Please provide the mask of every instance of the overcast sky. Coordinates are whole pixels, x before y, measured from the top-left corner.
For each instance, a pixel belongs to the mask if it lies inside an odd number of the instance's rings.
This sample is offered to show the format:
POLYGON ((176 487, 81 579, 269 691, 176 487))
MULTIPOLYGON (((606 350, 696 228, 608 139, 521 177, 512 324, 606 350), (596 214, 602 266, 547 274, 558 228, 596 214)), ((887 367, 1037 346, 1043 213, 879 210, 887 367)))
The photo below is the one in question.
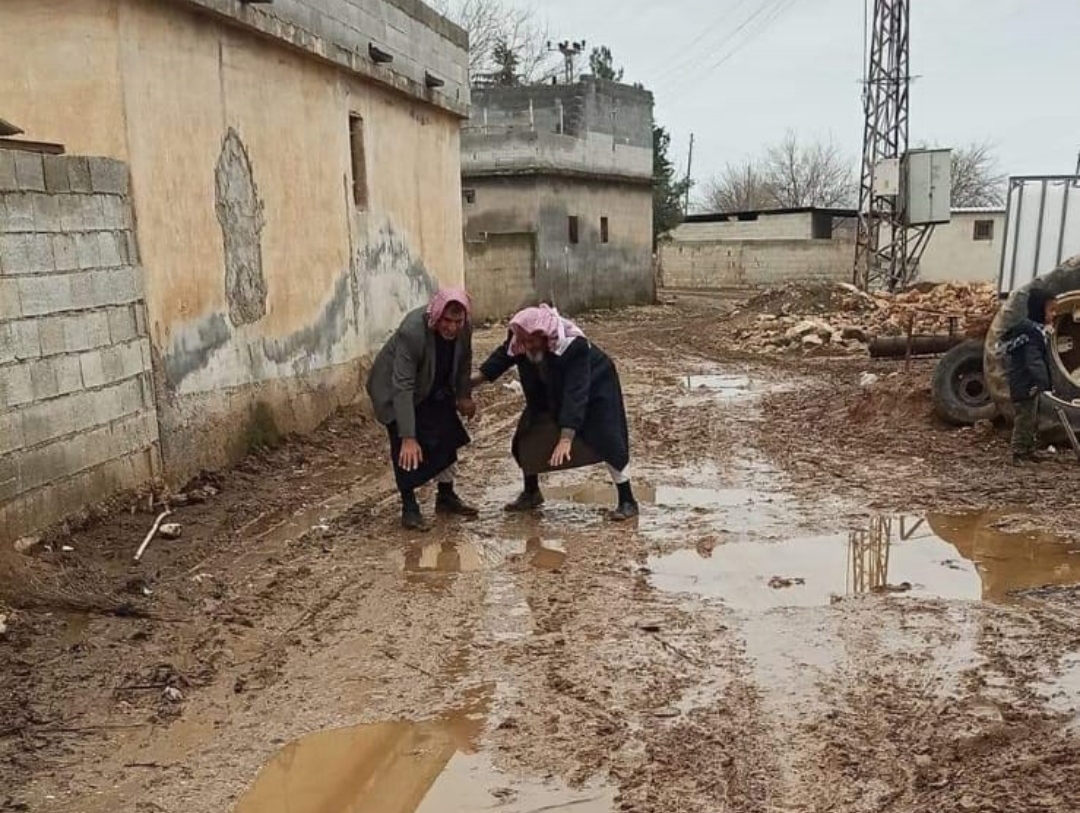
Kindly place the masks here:
MULTIPOLYGON (((676 163, 685 169, 688 134, 695 134, 693 176, 698 182, 780 138, 791 127, 803 138, 831 137, 857 161, 861 147, 862 119, 859 81, 862 75, 864 0, 538 0, 532 5, 547 22, 553 39, 581 39, 609 46, 629 82, 640 81, 656 95, 656 119, 672 133, 676 163)), ((1002 170, 1008 174, 1071 173, 1080 149, 1080 107, 1076 90, 1080 76, 1080 0, 912 0, 911 65, 911 142, 935 142, 945 147, 986 139, 996 144, 1002 170)))

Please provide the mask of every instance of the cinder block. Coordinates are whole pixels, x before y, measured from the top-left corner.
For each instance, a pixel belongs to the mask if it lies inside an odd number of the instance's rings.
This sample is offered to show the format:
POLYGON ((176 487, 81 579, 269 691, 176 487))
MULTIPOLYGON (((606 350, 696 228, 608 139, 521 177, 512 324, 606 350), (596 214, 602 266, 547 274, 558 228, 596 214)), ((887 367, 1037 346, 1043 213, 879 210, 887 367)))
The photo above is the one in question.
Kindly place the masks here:
POLYGON ((119 415, 123 416, 128 415, 136 414, 142 411, 145 406, 143 400, 142 386, 140 378, 134 378, 122 383, 117 389, 120 399, 119 415))
POLYGON ((127 199, 117 196, 109 195, 98 197, 102 215, 102 228, 107 230, 122 231, 128 228, 127 199))
POLYGON ((84 411, 85 407, 79 395, 62 398, 59 398, 32 405, 22 412, 22 428, 27 446, 33 447, 76 432, 76 416, 84 411))
POLYGON ((46 190, 51 193, 68 193, 71 189, 68 167, 68 162, 72 160, 61 156, 45 155, 43 159, 43 164, 46 190))
POLYGON ((7 408, 16 407, 34 401, 34 393, 31 372, 31 365, 38 362, 27 362, 6 366, 0 376, 0 406, 7 408))
POLYGON ((0 411, 0 455, 8 454, 23 448, 26 444, 22 422, 22 415, 13 411, 0 411))
POLYGON ((94 274, 98 272, 87 271, 68 275, 71 285, 73 306, 78 309, 96 307, 94 274))
POLYGON ((80 355, 79 359, 84 387, 89 389, 103 386, 106 382, 103 361, 104 350, 95 350, 80 355))
POLYGON ((56 357, 51 357, 28 362, 30 373, 33 396, 33 400, 38 401, 55 397, 59 394, 59 389, 57 377, 57 366, 55 362, 56 357))
POLYGON ((121 387, 109 387, 87 393, 86 415, 82 422, 85 425, 78 427, 82 430, 105 425, 123 416, 121 387))
POLYGON ((70 277, 66 275, 43 275, 18 279, 22 315, 27 316, 38 316, 63 312, 73 308, 70 277))
POLYGON ((71 191, 77 193, 91 193, 93 189, 89 162, 88 158, 79 156, 67 158, 68 173, 71 191))
MULTIPOLYGON (((13 361, 16 359, 12 329, 14 323, 8 322, 2 322, 0 325, 0 366, 13 361)), ((1 368, 0 370, 0 375, 4 374, 1 368)))
POLYGON ((84 351, 94 346, 89 339, 89 314, 79 314, 58 318, 62 328, 62 336, 63 340, 62 351, 68 353, 84 351))
POLYGON ((0 504, 9 502, 26 488, 19 466, 20 461, 13 456, 0 457, 0 504))
POLYGON ((56 271, 52 245, 52 235, 45 233, 26 234, 30 270, 35 273, 50 273, 56 271))
POLYGON ((87 326, 88 341, 91 347, 99 347, 106 346, 112 343, 110 337, 110 330, 109 315, 108 311, 100 310, 85 315, 87 326))
POLYGON ((145 305, 141 302, 136 302, 133 306, 136 325, 136 332, 138 336, 147 336, 147 331, 146 316, 145 305))
POLYGON ((113 346, 100 350, 104 380, 107 385, 123 379, 125 376, 122 346, 113 346))
POLYGON ((150 342, 148 338, 144 338, 139 342, 141 361, 141 370, 144 372, 149 372, 152 368, 152 355, 150 342))
POLYGON ((15 151, 0 149, 0 192, 17 190, 18 186, 15 168, 15 151))
POLYGON ((18 187, 25 191, 45 191, 45 183, 42 156, 38 153, 20 151, 15 151, 15 168, 18 187))
POLYGON ((89 196, 72 194, 59 197, 59 205, 61 229, 65 232, 76 232, 87 229, 85 215, 85 201, 89 196))
POLYGON ((4 207, 4 219, 0 224, 0 232, 14 233, 19 232, 34 232, 34 220, 33 197, 31 193, 16 192, 3 195, 4 207))
POLYGON ((0 319, 9 319, 18 318, 21 314, 21 306, 18 288, 19 281, 15 279, 5 279, 0 276, 0 319))
POLYGON ((133 265, 139 265, 139 255, 137 238, 134 231, 129 231, 125 233, 128 244, 127 252, 128 262, 133 265))
POLYGON ((21 234, 0 234, 0 272, 7 275, 26 274, 31 272, 28 238, 32 235, 21 234))
POLYGON ((109 290, 110 296, 109 303, 114 304, 131 302, 139 299, 139 292, 137 288, 137 281, 140 271, 133 267, 127 266, 109 272, 109 290))
POLYGON ((106 268, 119 267, 122 263, 119 249, 117 243, 117 236, 114 232, 104 231, 97 234, 99 245, 99 254, 101 266, 106 268))
POLYGON ((108 312, 108 337, 113 345, 133 340, 138 337, 135 315, 135 304, 112 308, 108 312))
POLYGON ((53 254, 56 271, 71 271, 79 268, 76 241, 74 235, 68 234, 53 234, 52 239, 53 254))
POLYGON ((127 196, 129 189, 129 179, 127 166, 124 162, 109 158, 97 157, 90 157, 89 163, 92 186, 94 192, 127 196))
POLYGON ((60 231, 61 218, 60 213, 60 196, 47 193, 37 193, 32 196, 33 208, 33 219, 35 230, 39 232, 55 232, 60 231))
POLYGON ((106 228, 106 223, 103 208, 103 201, 107 196, 94 194, 96 195, 86 195, 80 196, 83 209, 83 217, 84 229, 90 231, 99 231, 106 228))
POLYGON ((140 375, 144 371, 142 348, 140 342, 133 342, 121 346, 121 356, 123 368, 123 377, 127 378, 140 375))
POLYGON ((63 316, 50 316, 36 321, 38 322, 40 345, 42 354, 46 356, 58 355, 65 352, 66 344, 63 316))
POLYGON ((68 355, 57 357, 53 361, 55 366, 58 391, 61 395, 78 391, 83 388, 81 367, 78 356, 68 355))
POLYGON ((41 347, 39 327, 39 320, 30 319, 26 320, 18 320, 8 323, 11 328, 16 360, 28 360, 37 358, 41 356, 41 347))
POLYGON ((80 269, 94 269, 100 267, 100 246, 96 233, 79 233, 75 235, 77 252, 79 265, 80 269))

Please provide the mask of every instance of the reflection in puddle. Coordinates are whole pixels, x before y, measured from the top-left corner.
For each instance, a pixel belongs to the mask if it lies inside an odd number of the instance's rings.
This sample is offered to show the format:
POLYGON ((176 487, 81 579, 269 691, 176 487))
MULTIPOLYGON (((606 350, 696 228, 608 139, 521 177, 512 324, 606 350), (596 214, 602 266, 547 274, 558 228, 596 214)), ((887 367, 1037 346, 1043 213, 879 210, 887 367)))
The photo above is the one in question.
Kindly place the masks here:
POLYGON ((789 539, 776 543, 737 541, 715 547, 707 559, 693 549, 651 558, 652 583, 660 590, 716 597, 733 607, 748 610, 827 604, 836 596, 871 593, 968 600, 1001 599, 1015 591, 1037 586, 1080 583, 1080 544, 1068 544, 1048 534, 1006 534, 989 527, 996 517, 990 513, 956 517, 937 515, 922 519, 876 517, 867 528, 844 534, 789 539))
POLYGON ((495 770, 490 759, 477 751, 489 697, 486 693, 469 707, 426 722, 388 722, 320 732, 285 746, 261 771, 251 789, 239 802, 235 813, 462 813, 495 807, 507 813, 570 808, 581 813, 606 813, 612 809, 613 792, 593 786, 573 791, 553 783, 512 778, 495 770))
POLYGON ((565 561, 566 553, 561 543, 554 541, 543 541, 537 536, 524 541, 477 538, 466 540, 447 540, 411 547, 404 553, 402 566, 404 570, 411 573, 465 573, 492 570, 509 561, 524 561, 539 569, 557 571, 565 561))
POLYGON ((712 375, 695 375, 687 376, 683 382, 683 387, 691 391, 702 390, 707 390, 723 398, 734 398, 750 394, 751 380, 748 376, 724 374, 716 374, 712 375))

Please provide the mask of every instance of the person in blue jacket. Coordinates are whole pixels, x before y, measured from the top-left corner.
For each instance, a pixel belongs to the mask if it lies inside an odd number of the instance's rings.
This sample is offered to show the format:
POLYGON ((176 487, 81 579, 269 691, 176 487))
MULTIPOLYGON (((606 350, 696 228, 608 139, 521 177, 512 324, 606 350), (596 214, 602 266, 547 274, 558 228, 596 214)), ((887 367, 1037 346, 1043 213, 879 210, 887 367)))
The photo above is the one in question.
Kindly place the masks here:
POLYGON ((1036 456, 1038 404, 1040 393, 1052 391, 1048 330, 1047 326, 1052 324, 1054 312, 1054 299, 1045 291, 1036 287, 1028 291, 1028 316, 1003 334, 996 349, 1004 359, 1014 413, 1011 447, 1014 464, 1034 460, 1036 456))

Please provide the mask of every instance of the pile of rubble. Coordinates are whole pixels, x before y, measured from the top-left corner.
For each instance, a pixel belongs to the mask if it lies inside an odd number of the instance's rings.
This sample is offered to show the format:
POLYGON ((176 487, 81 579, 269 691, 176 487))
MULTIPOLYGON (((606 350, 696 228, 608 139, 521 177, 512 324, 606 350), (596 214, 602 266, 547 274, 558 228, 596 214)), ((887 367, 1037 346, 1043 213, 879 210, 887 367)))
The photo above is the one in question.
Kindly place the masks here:
POLYGON ((881 336, 905 335, 910 325, 915 334, 943 334, 952 331, 971 336, 982 335, 998 305, 994 286, 986 284, 946 284, 921 286, 896 294, 884 292, 866 293, 849 284, 826 285, 815 287, 794 285, 766 291, 747 302, 743 308, 733 314, 741 325, 734 336, 746 350, 775 353, 823 348, 854 354, 864 354, 871 339, 881 336))

